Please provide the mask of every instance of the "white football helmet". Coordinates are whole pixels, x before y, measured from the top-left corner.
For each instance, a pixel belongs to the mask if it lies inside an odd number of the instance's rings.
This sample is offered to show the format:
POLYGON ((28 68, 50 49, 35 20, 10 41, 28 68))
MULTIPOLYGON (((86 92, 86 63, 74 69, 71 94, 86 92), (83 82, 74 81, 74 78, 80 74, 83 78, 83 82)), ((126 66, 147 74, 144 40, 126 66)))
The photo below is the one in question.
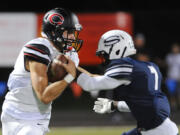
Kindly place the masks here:
POLYGON ((98 56, 102 56, 106 59, 110 60, 117 59, 130 56, 131 55, 136 54, 136 50, 134 46, 134 44, 132 38, 129 34, 124 31, 120 30, 110 30, 102 35, 99 41, 98 48, 96 53, 98 56))

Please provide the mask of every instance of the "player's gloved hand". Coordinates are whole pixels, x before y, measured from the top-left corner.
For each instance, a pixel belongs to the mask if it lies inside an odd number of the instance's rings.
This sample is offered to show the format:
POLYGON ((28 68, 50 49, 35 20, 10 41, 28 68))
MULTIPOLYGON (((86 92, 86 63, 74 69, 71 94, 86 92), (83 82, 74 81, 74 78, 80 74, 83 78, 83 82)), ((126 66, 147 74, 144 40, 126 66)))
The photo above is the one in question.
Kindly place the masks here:
POLYGON ((70 51, 66 52, 66 54, 65 55, 70 57, 70 59, 74 62, 76 67, 78 67, 79 63, 79 59, 78 54, 74 49, 74 48, 70 51))
MULTIPOLYGON (((60 62, 59 64, 64 67, 67 72, 73 76, 73 80, 76 76, 76 67, 74 61, 73 63, 73 59, 72 61, 71 58, 67 56, 66 57, 67 61, 68 59, 68 63, 64 63, 60 62)), ((59 62, 59 61, 58 60, 58 62, 59 62)))
POLYGON ((106 113, 110 113, 115 111, 115 109, 113 109, 112 105, 113 107, 113 100, 112 100, 105 98, 98 98, 97 101, 96 100, 94 106, 93 110, 97 113, 103 114, 106 113))

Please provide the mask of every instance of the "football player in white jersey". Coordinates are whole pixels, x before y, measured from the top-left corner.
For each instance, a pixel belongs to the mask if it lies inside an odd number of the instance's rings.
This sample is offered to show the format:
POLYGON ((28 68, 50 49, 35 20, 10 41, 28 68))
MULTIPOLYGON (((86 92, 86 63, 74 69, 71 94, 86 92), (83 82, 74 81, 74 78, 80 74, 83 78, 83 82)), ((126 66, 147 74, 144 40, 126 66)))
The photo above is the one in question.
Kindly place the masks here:
POLYGON ((8 88, 9 90, 6 96, 3 104, 1 117, 2 127, 2 135, 44 135, 48 130, 49 121, 51 116, 51 104, 53 100, 57 98, 74 79, 76 76, 76 68, 79 64, 79 60, 77 52, 80 48, 82 44, 82 40, 78 38, 79 31, 81 30, 81 26, 76 15, 68 10, 61 8, 56 8, 49 11, 45 14, 43 18, 42 31, 42 37, 37 38, 32 40, 28 42, 23 46, 15 64, 14 69, 10 75, 8 81, 8 88), (49 83, 47 73, 48 65, 59 53, 63 53, 67 55, 68 63, 65 68, 68 73, 64 78, 64 79, 53 83, 49 83))

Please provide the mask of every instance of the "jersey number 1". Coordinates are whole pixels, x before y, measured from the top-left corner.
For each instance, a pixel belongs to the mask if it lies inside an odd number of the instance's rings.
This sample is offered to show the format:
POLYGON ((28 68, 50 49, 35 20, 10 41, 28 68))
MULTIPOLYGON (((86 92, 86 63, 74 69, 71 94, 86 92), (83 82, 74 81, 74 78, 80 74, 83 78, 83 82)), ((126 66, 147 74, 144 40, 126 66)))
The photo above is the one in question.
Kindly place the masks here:
POLYGON ((148 67, 150 70, 153 75, 154 73, 155 79, 154 78, 155 81, 155 87, 154 85, 155 90, 158 90, 158 74, 156 70, 153 66, 148 66, 148 67))

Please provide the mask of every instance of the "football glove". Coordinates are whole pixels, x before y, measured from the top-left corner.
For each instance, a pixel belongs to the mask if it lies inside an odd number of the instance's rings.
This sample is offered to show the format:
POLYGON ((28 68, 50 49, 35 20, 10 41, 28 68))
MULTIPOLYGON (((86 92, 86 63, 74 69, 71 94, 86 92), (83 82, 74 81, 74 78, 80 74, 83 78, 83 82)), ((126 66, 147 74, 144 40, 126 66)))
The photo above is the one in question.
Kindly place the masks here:
POLYGON ((105 98, 98 98, 97 101, 95 101, 93 110, 97 113, 101 114, 114 112, 116 110, 111 108, 113 108, 113 100, 112 100, 105 98))
POLYGON ((77 68, 79 64, 79 60, 78 53, 74 51, 68 51, 68 53, 67 51, 65 55, 70 57, 71 61, 72 60, 75 64, 77 68))

